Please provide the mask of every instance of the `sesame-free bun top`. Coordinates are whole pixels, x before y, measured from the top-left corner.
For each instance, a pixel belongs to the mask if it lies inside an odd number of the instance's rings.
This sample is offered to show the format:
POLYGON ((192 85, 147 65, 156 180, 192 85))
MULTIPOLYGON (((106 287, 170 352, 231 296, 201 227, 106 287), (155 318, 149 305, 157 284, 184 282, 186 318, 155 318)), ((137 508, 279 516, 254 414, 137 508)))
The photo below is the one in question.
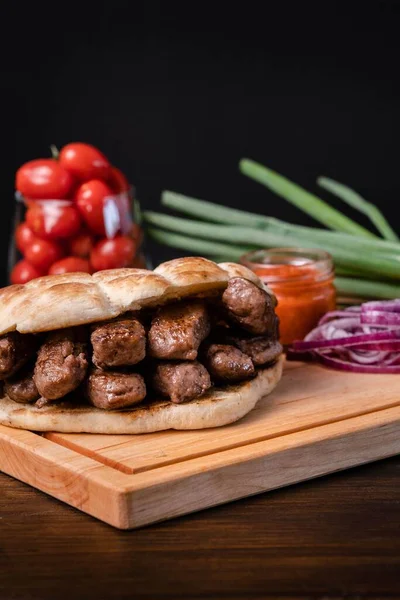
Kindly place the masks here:
POLYGON ((85 324, 114 318, 129 311, 136 311, 142 308, 161 305, 166 302, 198 294, 206 295, 225 288, 230 278, 241 277, 250 281, 273 295, 253 272, 241 265, 234 263, 215 263, 207 259, 198 257, 189 257, 172 260, 161 264, 153 271, 143 269, 127 268, 100 271, 91 275, 84 273, 70 273, 46 276, 35 279, 23 285, 12 285, 0 290, 0 335, 16 330, 22 333, 36 333, 85 324))

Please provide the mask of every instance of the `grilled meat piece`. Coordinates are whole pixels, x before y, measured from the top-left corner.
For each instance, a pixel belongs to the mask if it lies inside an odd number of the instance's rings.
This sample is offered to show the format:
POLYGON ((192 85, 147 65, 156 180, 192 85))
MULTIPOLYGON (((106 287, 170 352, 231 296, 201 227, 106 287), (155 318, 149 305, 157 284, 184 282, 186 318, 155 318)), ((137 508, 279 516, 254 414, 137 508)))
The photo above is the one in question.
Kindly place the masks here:
POLYGON ((196 360, 198 348, 200 344, 210 332, 210 320, 204 303, 197 301, 187 301, 168 306, 161 308, 152 321, 148 336, 149 344, 149 354, 154 358, 171 360, 169 359, 196 360))
POLYGON ((278 328, 278 320, 274 312, 274 300, 268 293, 261 289, 251 282, 241 278, 233 278, 229 282, 222 296, 222 301, 227 311, 227 315, 229 319, 254 335, 267 335, 275 339, 277 338, 278 328))
POLYGON ((40 395, 33 379, 33 365, 27 365, 20 370, 16 375, 6 381, 4 385, 4 392, 8 397, 16 402, 23 403, 31 403, 37 401, 40 395))
POLYGON ((14 375, 30 358, 34 356, 38 346, 38 338, 31 334, 22 334, 16 331, 5 334, 0 337, 0 379, 2 380, 10 377, 14 375))
POLYGON ((251 358, 233 346, 225 344, 212 344, 205 350, 205 363, 212 377, 217 381, 225 381, 238 382, 254 376, 255 370, 251 358))
POLYGON ((185 361, 183 362, 161 362, 156 366, 152 381, 154 389, 163 396, 168 396, 173 403, 180 403, 189 401, 201 396, 205 391, 211 387, 211 382, 209 374, 203 365, 196 361, 185 361))
POLYGON ((249 356, 255 366, 260 366, 273 361, 276 360, 283 351, 282 345, 278 341, 274 341, 267 337, 251 337, 247 338, 240 336, 229 335, 227 338, 228 342, 234 345, 245 354, 249 356))
POLYGON ((146 352, 146 339, 144 327, 137 319, 124 319, 99 325, 93 326, 91 336, 91 341, 93 348, 93 363, 98 367, 104 369, 116 367, 132 365, 136 364, 144 359, 146 352))
POLYGON ((75 328, 61 330, 50 333, 39 350, 34 372, 34 381, 41 396, 49 400, 59 399, 77 388, 84 379, 88 367, 87 352, 87 343, 83 342, 82 330, 75 328))
POLYGON ((99 369, 94 369, 89 376, 87 383, 87 396, 91 404, 101 409, 109 410, 125 408, 139 403, 146 397, 146 386, 143 377, 137 373, 114 371, 103 371, 99 369))

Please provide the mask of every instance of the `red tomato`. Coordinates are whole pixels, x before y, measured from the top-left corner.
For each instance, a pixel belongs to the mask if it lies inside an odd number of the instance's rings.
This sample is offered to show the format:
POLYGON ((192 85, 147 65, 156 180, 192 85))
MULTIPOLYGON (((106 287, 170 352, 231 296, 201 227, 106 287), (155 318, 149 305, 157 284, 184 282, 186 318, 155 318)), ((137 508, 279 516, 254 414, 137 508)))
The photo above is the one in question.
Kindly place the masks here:
POLYGON ((33 199, 67 199, 74 185, 74 180, 72 176, 60 163, 53 159, 37 159, 26 163, 19 168, 16 174, 16 189, 25 197, 33 199))
POLYGON ((96 271, 115 268, 120 268, 128 266, 134 257, 136 249, 136 244, 132 239, 126 236, 118 236, 113 239, 106 239, 99 242, 94 248, 91 253, 90 261, 93 268, 96 271))
POLYGON ((34 266, 46 273, 52 264, 62 258, 63 254, 62 248, 54 242, 42 239, 38 239, 25 249, 25 258, 34 266))
POLYGON ((77 272, 81 272, 90 273, 91 271, 89 261, 75 256, 71 256, 60 260, 54 263, 50 268, 48 273, 51 275, 66 273, 77 272))
POLYGON ((81 219, 78 211, 74 206, 49 203, 45 205, 31 205, 26 214, 26 218, 27 222, 34 234, 41 238, 53 240, 54 239, 62 239, 72 237, 77 234, 81 226, 81 219))
POLYGON ((130 188, 129 182, 121 170, 113 166, 111 166, 110 170, 110 174, 108 178, 107 182, 115 193, 127 192, 130 188))
POLYGON ((94 146, 84 143, 70 143, 62 148, 59 155, 59 161, 62 166, 78 179, 82 181, 87 181, 91 179, 107 179, 110 171, 110 164, 106 157, 94 146))
POLYGON ((26 247, 36 240, 36 236, 32 230, 26 222, 23 222, 18 225, 15 232, 15 236, 16 246, 21 253, 24 253, 26 247))
POLYGON ((83 258, 88 258, 93 247, 95 242, 93 236, 87 233, 81 233, 71 240, 69 244, 69 248, 72 255, 83 258))
POLYGON ((31 264, 26 260, 20 260, 14 267, 11 273, 10 279, 12 284, 22 284, 26 283, 31 280, 41 276, 45 274, 31 264))
POLYGON ((49 204, 47 205, 31 205, 26 214, 27 222, 35 235, 41 238, 48 239, 60 239, 72 237, 79 231, 81 224, 80 214, 74 206, 64 206, 49 204))
POLYGON ((79 187, 76 193, 75 198, 77 206, 84 220, 91 231, 96 234, 104 236, 105 234, 104 215, 103 217, 104 199, 108 196, 113 196, 114 193, 109 186, 102 181, 94 179, 83 184, 79 187))

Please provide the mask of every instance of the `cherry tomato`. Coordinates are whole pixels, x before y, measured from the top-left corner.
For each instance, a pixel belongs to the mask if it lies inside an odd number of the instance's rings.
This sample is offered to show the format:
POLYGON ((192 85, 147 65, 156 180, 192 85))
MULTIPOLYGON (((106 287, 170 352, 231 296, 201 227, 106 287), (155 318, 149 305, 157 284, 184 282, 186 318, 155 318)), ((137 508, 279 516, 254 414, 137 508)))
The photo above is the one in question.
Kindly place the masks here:
POLYGON ((70 240, 69 244, 69 248, 72 255, 83 258, 88 258, 93 247, 95 242, 93 236, 87 233, 81 233, 74 238, 70 240))
POLYGON ((113 166, 111 166, 110 170, 110 174, 108 178, 107 182, 112 189, 115 193, 128 192, 130 188, 129 182, 121 170, 113 166))
POLYGON ((24 253, 26 247, 36 240, 36 236, 32 230, 26 222, 23 222, 18 225, 16 229, 15 234, 16 246, 21 253, 24 253))
POLYGON ((26 283, 31 280, 36 278, 42 276, 44 273, 31 264, 26 260, 22 259, 14 267, 11 273, 10 279, 12 284, 22 284, 26 283))
POLYGON ((29 263, 30 263, 35 267, 45 272, 47 272, 51 265, 62 258, 63 254, 62 248, 59 245, 52 241, 42 239, 38 239, 25 249, 25 256, 29 263))
POLYGON ((107 179, 110 171, 110 164, 106 157, 94 146, 84 143, 70 143, 62 148, 59 155, 59 161, 62 166, 78 179, 82 181, 87 181, 93 179, 107 179))
POLYGON ((74 180, 72 176, 60 163, 53 159, 37 159, 26 163, 19 168, 16 174, 16 188, 24 197, 32 199, 63 199, 68 198, 74 184, 74 180))
POLYGON ((62 239, 72 237, 77 234, 81 226, 81 219, 78 211, 75 206, 54 204, 49 204, 43 205, 31 205, 26 214, 26 218, 27 222, 34 234, 41 238, 50 240, 57 239, 62 239))
POLYGON ((90 273, 91 271, 89 261, 75 256, 71 256, 60 260, 54 263, 50 268, 48 273, 51 275, 66 273, 77 272, 81 272, 90 273))
POLYGON ((94 248, 91 253, 90 261, 92 266, 95 271, 129 266, 135 254, 136 248, 136 244, 130 237, 124 236, 118 236, 113 239, 106 239, 99 242, 94 248))
POLYGON ((112 196, 115 194, 108 185, 102 181, 95 179, 82 184, 76 192, 75 198, 77 206, 84 220, 91 231, 96 234, 104 236, 105 234, 104 216, 103 215, 104 201, 107 196, 112 196))

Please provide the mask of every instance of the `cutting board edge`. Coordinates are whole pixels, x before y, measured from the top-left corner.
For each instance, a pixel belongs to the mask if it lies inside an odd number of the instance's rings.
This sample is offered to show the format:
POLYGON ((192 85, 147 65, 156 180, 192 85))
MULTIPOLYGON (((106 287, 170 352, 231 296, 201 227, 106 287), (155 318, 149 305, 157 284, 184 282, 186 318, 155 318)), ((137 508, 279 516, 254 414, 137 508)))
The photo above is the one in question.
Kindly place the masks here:
MULTIPOLYGON (((316 436, 307 442, 306 437, 311 432, 303 431, 304 443, 285 446, 288 438, 297 436, 298 433, 246 446, 253 453, 240 461, 236 460, 226 465, 227 456, 222 456, 233 452, 237 449, 216 453, 215 458, 220 464, 194 465, 205 457, 189 460, 186 467, 192 467, 192 473, 182 473, 173 480, 155 481, 132 489, 127 493, 129 516, 127 529, 133 529, 259 494, 306 481, 400 454, 400 406, 378 412, 380 418, 378 423, 364 423, 363 427, 356 429, 359 421, 368 419, 371 415, 365 415, 346 420, 344 430, 339 432, 338 427, 342 422, 313 428, 312 434, 316 436), (312 471, 305 474, 303 462, 310 451, 317 458, 312 471), (196 487, 200 493, 191 506, 181 509, 181 497, 188 498, 196 487), (339 451, 343 458, 333 466, 331 462, 323 460, 327 453, 336 455, 339 451), (262 448, 268 446, 272 443, 281 443, 281 449, 268 455, 262 448), (254 484, 255 476, 264 476, 270 466, 268 483, 263 478, 259 484, 254 484), (233 492, 235 480, 249 488, 239 491, 233 492), (356 442, 360 455, 354 455, 354 442, 356 442), (213 501, 209 492, 210 484, 209 477, 212 481, 213 501), (321 434, 320 440, 316 440, 319 429, 325 429, 321 434), (219 499, 215 500, 216 491, 223 494, 219 499), (326 428, 331 429, 331 435, 327 435, 326 428), (163 503, 165 507, 161 517, 160 514, 163 503), (296 462, 300 462, 300 467, 293 467, 296 462), (274 479, 270 479, 274 467, 274 479), (168 485, 168 497, 165 493, 168 485), (172 507, 175 500, 176 508, 172 507)), ((166 471, 168 465, 154 471, 166 471)), ((181 464, 181 468, 185 470, 185 465, 181 464)))
POLYGON ((79 453, 54 443, 34 432, 11 428, 0 424, 0 471, 21 481, 61 501, 117 528, 124 528, 127 514, 126 503, 126 475, 79 453))
POLYGON ((0 456, 0 469, 9 474, 119 529, 132 529, 261 493, 390 456, 400 453, 400 408, 398 406, 314 428, 259 442, 171 465, 164 466, 149 472, 128 475, 55 443, 34 433, 0 427, 0 447, 6 443, 11 452, 0 456), (348 458, 335 464, 322 460, 325 455, 340 452, 348 458), (354 453, 354 440, 360 446, 361 455, 354 453), (309 467, 310 453, 316 461, 311 471, 309 467), (57 477, 67 482, 63 485, 59 484, 57 477), (34 464, 33 471, 28 465, 34 464))

